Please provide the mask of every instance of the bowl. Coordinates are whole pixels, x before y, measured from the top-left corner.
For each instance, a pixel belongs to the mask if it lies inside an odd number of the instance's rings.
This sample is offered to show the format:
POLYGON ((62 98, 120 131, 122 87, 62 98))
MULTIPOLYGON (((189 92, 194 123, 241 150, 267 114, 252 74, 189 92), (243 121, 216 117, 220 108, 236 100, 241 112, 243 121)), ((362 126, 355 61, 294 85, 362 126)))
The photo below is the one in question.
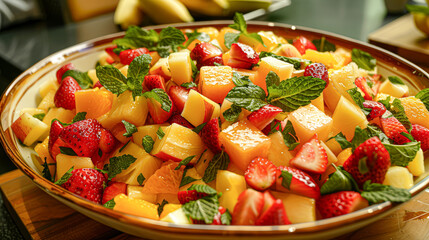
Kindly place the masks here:
MULTIPOLYGON (((25 107, 36 107, 36 103, 39 99, 38 88, 43 81, 54 76, 57 69, 64 64, 71 62, 80 70, 85 71, 94 67, 100 53, 108 46, 112 46, 112 40, 124 36, 123 32, 102 37, 82 43, 50 55, 27 70, 14 80, 3 94, 0 104, 1 116, 1 142, 6 152, 17 167, 22 171, 41 189, 64 204, 93 219, 111 227, 136 236, 148 238, 177 239, 234 239, 244 237, 248 239, 258 239, 262 237, 269 237, 273 239, 321 239, 336 237, 361 228, 391 213, 404 203, 398 204, 388 202, 372 205, 364 209, 342 216, 310 222, 279 226, 226 226, 204 225, 181 225, 148 219, 114 211, 93 203, 70 192, 42 177, 32 162, 31 155, 34 151, 21 145, 13 133, 10 127, 14 120, 19 117, 19 110, 25 107)), ((341 36, 326 32, 278 23, 266 22, 248 22, 248 30, 252 32, 263 30, 270 31, 286 38, 291 38, 302 35, 312 39, 324 37, 330 42, 348 49, 357 48, 370 53, 377 61, 378 71, 383 75, 396 75, 405 80, 413 95, 421 89, 429 87, 429 74, 414 64, 392 53, 372 45, 341 36)), ((415 180, 415 184, 410 190, 413 197, 429 186, 429 156, 425 154, 426 173, 415 180)), ((220 28, 229 25, 232 21, 210 21, 187 24, 171 25, 178 28, 196 28, 210 26, 220 28)), ((160 30, 166 26, 156 26, 149 29, 160 30)))

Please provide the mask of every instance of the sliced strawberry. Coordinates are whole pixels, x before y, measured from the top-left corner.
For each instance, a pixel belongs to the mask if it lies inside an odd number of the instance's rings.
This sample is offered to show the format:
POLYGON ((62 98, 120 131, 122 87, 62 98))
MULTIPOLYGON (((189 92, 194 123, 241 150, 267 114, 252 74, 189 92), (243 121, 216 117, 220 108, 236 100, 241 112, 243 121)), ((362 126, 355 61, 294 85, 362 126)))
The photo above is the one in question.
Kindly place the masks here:
POLYGON ((254 126, 261 130, 263 129, 272 122, 277 115, 283 111, 281 108, 268 104, 261 108, 251 113, 247 118, 254 126))
POLYGON ((191 129, 193 129, 193 126, 184 118, 180 115, 178 114, 173 115, 168 121, 171 124, 175 123, 191 129))
POLYGON ((99 82, 101 81, 97 81, 96 84, 93 85, 93 88, 100 88, 104 86, 99 82))
POLYGON ((293 40, 293 44, 300 53, 301 54, 305 54, 306 50, 309 49, 316 50, 317 52, 317 49, 313 43, 305 37, 303 36, 299 36, 299 37, 293 40))
POLYGON ((149 50, 146 48, 139 48, 135 49, 130 49, 122 51, 119 55, 120 61, 121 63, 125 65, 129 65, 134 59, 135 58, 144 54, 149 54, 149 50))
POLYGON ((283 192, 290 192, 311 198, 318 199, 320 196, 320 188, 314 180, 310 175, 298 169, 290 167, 283 166, 279 166, 278 168, 275 187, 275 190, 283 192), (283 178, 282 173, 284 170, 285 172, 283 174, 288 178, 283 178), (282 182, 285 181, 286 186, 282 186, 282 182))
POLYGON ((103 187, 106 181, 105 176, 101 173, 94 169, 90 168, 84 168, 80 169, 76 169, 71 172, 71 176, 68 181, 61 185, 61 186, 70 191, 76 194, 93 202, 97 203, 101 203, 102 195, 103 191, 103 187))
POLYGON ((264 196, 264 203, 263 212, 264 212, 269 208, 270 208, 275 201, 276 200, 269 190, 267 190, 263 192, 264 196))
POLYGON ((429 149, 429 129, 420 125, 416 124, 413 124, 412 127, 411 134, 415 140, 420 142, 421 144, 421 148, 424 152, 425 151, 429 149))
POLYGON ((387 137, 393 140, 396 144, 400 144, 401 145, 406 143, 411 142, 408 138, 402 135, 402 133, 409 133, 401 122, 394 117, 390 117, 386 118, 380 118, 380 121, 383 132, 385 133, 387 137))
MULTIPOLYGON (((49 135, 48 150, 51 154, 52 149, 54 144, 57 140, 59 136, 63 129, 63 127, 59 121, 57 120, 56 120, 52 122, 49 135)), ((53 157, 55 157, 51 155, 53 154, 50 155, 53 157)))
POLYGON ((200 135, 201 133, 201 138, 204 144, 215 154, 219 153, 222 151, 221 146, 219 139, 220 128, 219 123, 219 118, 214 118, 207 122, 207 123, 202 129, 200 135))
POLYGON ((208 42, 203 42, 201 43, 196 45, 193 49, 190 54, 191 59, 197 61, 197 63, 201 63, 209 59, 214 57, 221 56, 222 52, 219 48, 208 42))
POLYGON ((277 167, 269 160, 264 158, 259 157, 252 160, 249 164, 244 174, 246 182, 249 186, 256 190, 264 190, 269 188, 275 183, 277 171, 277 167))
POLYGON ((105 153, 109 153, 115 149, 118 143, 118 141, 110 131, 106 129, 102 128, 101 127, 100 133, 99 148, 105 153))
POLYGON ((257 219, 256 224, 257 225, 286 225, 291 224, 287 216, 282 200, 278 199, 274 201, 274 202, 267 210, 263 212, 261 216, 257 219))
POLYGON ((316 133, 308 142, 304 144, 294 158, 290 159, 290 165, 305 171, 316 174, 320 174, 325 172, 327 168, 328 164, 328 160, 326 151, 322 145, 321 145, 316 133))
POLYGON ((264 197, 263 193, 256 191, 252 189, 247 189, 242 192, 239 196, 236 204, 233 211, 232 216, 232 225, 255 225, 256 221, 262 212, 264 204, 264 197))
POLYGON ((249 46, 245 44, 239 43, 234 43, 231 45, 230 56, 227 65, 237 68, 243 68, 250 69, 253 65, 258 63, 259 61, 259 56, 252 47, 249 46))
POLYGON ((368 201, 361 196, 360 193, 352 191, 342 191, 322 196, 316 201, 316 205, 317 209, 323 218, 329 218, 338 216, 350 213, 364 208, 368 206, 368 201))
POLYGON ((367 119, 370 121, 376 118, 380 117, 386 112, 386 108, 382 103, 373 101, 371 101, 367 100, 363 102, 363 106, 366 108, 372 109, 370 110, 372 111, 368 114, 367 119))
POLYGON ((169 90, 169 95, 173 101, 175 106, 177 107, 178 112, 182 112, 184 108, 184 106, 188 98, 188 95, 190 90, 180 86, 171 86, 169 90))
POLYGON ((64 78, 56 92, 54 99, 55 106, 59 108, 60 107, 70 110, 72 110, 76 108, 75 103, 75 92, 82 89, 79 85, 76 80, 69 76, 65 78, 64 78))
POLYGON ((79 121, 68 126, 63 129, 58 137, 70 146, 78 156, 85 157, 92 157, 97 151, 99 146, 100 132, 101 126, 96 119, 87 119, 79 121))
POLYGON ((112 58, 114 62, 120 62, 120 59, 118 55, 113 51, 117 46, 115 45, 116 46, 109 47, 108 46, 105 50, 108 55, 112 58))
POLYGON ((62 78, 65 72, 69 71, 67 70, 71 70, 75 69, 74 65, 71 63, 67 63, 69 64, 64 65, 59 69, 57 70, 56 75, 57 80, 60 85, 62 81, 62 78))
POLYGON ((179 191, 178 194, 178 199, 180 203, 180 204, 184 204, 190 202, 190 201, 194 201, 196 200, 204 197, 208 195, 206 193, 202 193, 198 192, 195 190, 186 190, 184 191, 179 191))
MULTIPOLYGON (((169 112, 166 111, 161 108, 161 103, 156 100, 157 99, 151 98, 147 98, 148 109, 151 116, 155 124, 160 124, 164 123, 171 117, 174 110, 174 107, 172 103, 172 105, 169 112)), ((173 103, 172 99, 167 95, 170 101, 173 103)))
MULTIPOLYGON (((94 154, 91 158, 91 160, 96 168, 101 169, 103 169, 105 164, 107 164, 111 156, 114 152, 109 153, 105 153, 103 152, 99 149, 98 151, 94 153, 94 154)), ((107 175, 106 176, 107 178, 107 175)))
POLYGON ((50 151, 49 150, 51 157, 55 160, 56 160, 56 156, 61 153, 61 151, 60 147, 65 147, 70 148, 70 146, 62 140, 59 138, 57 138, 57 139, 53 144, 50 151))
POLYGON ((144 77, 144 81, 143 83, 146 88, 150 91, 155 88, 159 88, 164 90, 165 92, 165 82, 164 78, 160 75, 147 75, 144 77))
POLYGON ((110 182, 108 186, 104 189, 102 197, 102 204, 104 204, 108 201, 113 199, 116 196, 120 194, 126 194, 127 188, 127 184, 122 182, 110 182))
POLYGON ((370 100, 372 101, 374 96, 375 96, 373 91, 369 86, 365 77, 357 77, 355 80, 355 84, 364 94, 364 99, 366 100, 370 100))
POLYGON ((304 72, 304 76, 310 76, 324 80, 326 83, 325 88, 328 86, 329 82, 329 76, 328 71, 323 63, 312 63, 306 67, 304 72))
POLYGON ((224 65, 223 64, 223 60, 221 55, 213 57, 212 57, 205 60, 201 62, 199 62, 197 63, 197 67, 200 68, 203 66, 216 66, 216 64, 224 65))
POLYGON ((370 179, 372 183, 383 183, 385 176, 387 171, 390 166, 390 155, 381 142, 378 137, 372 137, 364 142, 358 146, 350 157, 344 162, 343 166, 345 170, 351 174, 359 186, 362 187, 364 182, 370 179))

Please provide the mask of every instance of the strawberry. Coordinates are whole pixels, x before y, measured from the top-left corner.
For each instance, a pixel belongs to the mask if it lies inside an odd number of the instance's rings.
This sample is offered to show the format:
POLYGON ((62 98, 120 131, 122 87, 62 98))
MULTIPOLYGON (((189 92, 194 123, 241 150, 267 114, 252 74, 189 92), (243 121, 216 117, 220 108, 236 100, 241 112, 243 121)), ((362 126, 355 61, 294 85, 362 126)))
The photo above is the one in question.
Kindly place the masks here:
POLYGON ((298 169, 290 167, 283 166, 279 166, 278 169, 276 179, 276 183, 274 186, 275 190, 283 192, 290 192, 311 198, 318 199, 320 196, 320 188, 310 175, 298 169), (284 170, 291 178, 290 183, 285 179, 286 183, 289 183, 289 189, 282 185, 283 180, 282 173, 284 170))
POLYGON ((93 88, 100 88, 104 86, 99 82, 101 81, 97 81, 93 86, 93 88))
POLYGON ((63 129, 63 127, 59 121, 58 120, 54 120, 51 125, 50 131, 49 134, 48 150, 51 155, 54 159, 57 154, 53 155, 52 152, 53 147, 63 129))
POLYGON ((415 140, 420 142, 421 144, 421 148, 424 152, 425 151, 429 149, 429 129, 420 125, 416 124, 413 124, 412 127, 411 134, 415 140))
POLYGON ((277 115, 283 111, 281 108, 268 104, 253 112, 249 115, 247 117, 248 120, 256 127, 261 130, 263 129, 272 122, 277 115))
POLYGON ((408 138, 402 135, 401 133, 409 133, 401 122, 394 117, 390 117, 388 118, 380 118, 380 121, 382 129, 386 136, 393 140, 396 144, 400 144, 401 145, 406 143, 411 142, 408 138))
MULTIPOLYGON (((93 161, 94 166, 98 168, 99 169, 103 169, 105 164, 109 162, 108 161, 113 153, 106 153, 102 152, 99 148, 99 150, 95 152, 93 156, 91 158, 92 163, 93 161)), ((106 177, 107 179, 107 174, 106 177)))
POLYGON ((72 124, 64 128, 62 132, 59 134, 59 138, 69 145, 74 151, 78 156, 85 157, 90 157, 97 152, 99 146, 100 132, 101 126, 96 119, 86 119, 72 124))
POLYGON ((256 190, 264 190, 269 188, 275 183, 277 171, 277 167, 269 160, 261 157, 257 157, 250 162, 244 174, 246 182, 249 186, 256 190))
POLYGON ((111 57, 114 62, 120 62, 120 59, 118 55, 113 51, 117 46, 115 45, 116 46, 109 47, 108 46, 105 50, 107 54, 111 57))
POLYGON ((218 212, 215 216, 211 225, 223 225, 221 221, 221 217, 223 213, 224 214, 226 211, 226 209, 224 207, 220 206, 219 205, 219 210, 218 212))
POLYGON ((146 88, 150 91, 155 88, 159 88, 164 90, 165 92, 165 82, 164 78, 160 75, 147 75, 144 77, 144 81, 143 83, 146 88))
POLYGON ((69 64, 64 65, 59 69, 57 70, 56 75, 57 80, 59 84, 61 84, 63 75, 65 75, 63 74, 69 70, 75 69, 74 65, 71 63, 67 63, 69 64))
POLYGON ((101 127, 100 134, 99 147, 103 153, 109 153, 115 149, 118 143, 118 141, 110 131, 106 129, 102 128, 101 127))
POLYGON ((219 153, 222 151, 221 146, 219 139, 220 128, 219 123, 219 118, 214 118, 207 122, 207 123, 202 129, 200 133, 201 134, 201 138, 204 144, 215 154, 219 153))
POLYGON ((234 43, 231 45, 230 56, 230 57, 227 64, 228 65, 235 68, 241 68, 250 69, 253 65, 258 63, 259 61, 259 57, 258 53, 255 52, 253 48, 245 44, 239 43, 234 43))
POLYGON ((203 66, 214 66, 214 62, 219 62, 219 57, 221 62, 222 62, 222 52, 219 48, 208 42, 203 42, 201 43, 196 45, 192 50, 190 54, 191 59, 197 61, 197 67, 198 69, 202 67, 203 66), (217 58, 215 59, 211 59, 215 57, 217 58))
POLYGON ((180 204, 184 204, 190 202, 190 201, 194 201, 196 200, 204 197, 208 195, 206 193, 202 193, 198 192, 195 190, 186 190, 184 191, 179 191, 178 194, 178 199, 180 203, 180 204))
POLYGON ((155 124, 160 124, 164 123, 171 117, 174 110, 174 103, 171 98, 167 95, 169 99, 172 103, 169 113, 161 108, 161 103, 160 103, 156 100, 153 98, 147 98, 148 109, 151 116, 155 124))
POLYGON ((264 201, 263 212, 265 212, 268 208, 272 206, 272 205, 275 201, 276 200, 269 190, 267 190, 263 192, 264 196, 264 201))
POLYGON ((136 49, 130 49, 120 52, 119 57, 121 63, 125 65, 129 65, 134 59, 135 58, 144 54, 149 54, 149 50, 146 48, 138 48, 136 49))
POLYGON ((180 115, 178 114, 176 114, 174 115, 170 118, 168 122, 171 124, 175 123, 191 129, 193 129, 193 126, 184 118, 180 115))
POLYGON ((62 140, 59 137, 53 144, 50 150, 49 151, 50 154, 53 159, 56 160, 56 156, 61 153, 60 147, 66 147, 70 148, 70 146, 62 140))
POLYGON ((261 216, 256 220, 256 225, 284 225, 291 224, 286 214, 286 213, 282 200, 278 199, 274 201, 274 202, 267 210, 263 212, 261 216))
POLYGON ((116 196, 120 194, 126 194, 127 188, 127 184, 122 182, 110 182, 108 186, 104 189, 102 197, 102 202, 100 203, 104 204, 108 201, 112 199, 116 196))
POLYGON ((328 160, 326 151, 322 145, 321 145, 316 133, 309 141, 304 144, 294 158, 290 159, 290 165, 302 170, 312 173, 316 174, 320 174, 325 172, 327 168, 328 164, 328 160))
POLYGON ((362 187, 364 182, 370 179, 372 183, 381 183, 384 181, 385 175, 387 171, 390 166, 390 155, 381 142, 378 137, 372 137, 364 142, 358 146, 350 157, 344 162, 343 166, 345 170, 351 174, 356 181, 359 186, 362 187))
POLYGON ((304 72, 304 76, 309 76, 321 79, 325 81, 326 83, 325 88, 328 86, 329 82, 329 76, 328 71, 323 63, 312 63, 305 68, 304 72))
POLYGON ((232 214, 232 225, 255 225, 256 221, 262 212, 264 204, 264 194, 260 192, 256 191, 252 189, 246 189, 240 194, 238 198, 232 214))
POLYGON ((380 117, 386 112, 386 108, 382 103, 373 101, 371 101, 367 100, 363 102, 363 107, 371 109, 371 112, 368 114, 367 119, 370 121, 376 118, 380 117))
POLYGON ((375 97, 378 94, 379 88, 381 85, 381 80, 380 82, 381 76, 380 74, 375 74, 373 75, 368 77, 373 86, 371 88, 374 94, 375 97))
POLYGON ((203 66, 216 66, 216 62, 218 64, 223 65, 223 60, 221 55, 217 56, 214 57, 210 58, 209 58, 205 60, 200 63, 200 62, 197 63, 197 67, 200 68, 203 66))
POLYGON ((188 98, 188 95, 190 90, 180 86, 171 86, 168 93, 172 100, 173 100, 174 104, 177 108, 177 111, 182 112, 184 108, 185 103, 188 98))
POLYGON ((59 108, 60 107, 70 110, 76 109, 75 104, 75 92, 82 89, 79 85, 76 80, 69 76, 69 77, 64 78, 56 92, 54 99, 55 106, 59 108))
POLYGON ((106 180, 104 175, 96 170, 91 168, 83 168, 81 169, 76 169, 71 172, 71 177, 63 184, 61 186, 70 191, 76 194, 93 202, 97 203, 101 203, 102 196, 103 190, 103 185, 105 184, 106 180))
POLYGON ((316 205, 317 209, 323 218, 329 218, 338 216, 353 212, 364 208, 368 206, 368 201, 361 196, 360 193, 352 191, 342 191, 322 196, 316 201, 316 205))
POLYGON ((365 77, 357 77, 355 80, 355 84, 364 94, 364 99, 366 100, 370 100, 372 101, 374 96, 375 96, 373 91, 369 86, 365 77))
POLYGON ((305 54, 306 50, 309 49, 316 50, 317 52, 317 49, 313 43, 305 37, 303 36, 299 36, 299 37, 293 40, 293 44, 300 53, 301 54, 305 54))

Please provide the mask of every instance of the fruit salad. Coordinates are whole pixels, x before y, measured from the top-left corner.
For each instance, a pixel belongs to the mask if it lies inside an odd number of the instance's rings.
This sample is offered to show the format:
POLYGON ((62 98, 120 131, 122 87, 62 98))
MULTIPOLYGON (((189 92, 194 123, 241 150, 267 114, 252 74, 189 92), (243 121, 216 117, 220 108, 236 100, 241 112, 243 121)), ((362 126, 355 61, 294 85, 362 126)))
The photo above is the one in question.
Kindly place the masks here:
POLYGON ((329 42, 327 38, 311 39, 301 36, 287 39, 269 31, 249 32, 241 14, 236 14, 232 25, 220 29, 208 27, 193 30, 168 27, 158 32, 130 26, 123 38, 115 39, 110 47, 106 48, 93 69, 83 73, 71 63, 61 66, 54 77, 41 85, 39 107, 24 109, 11 127, 18 140, 35 151, 33 163, 44 177, 74 194, 112 210, 146 218, 182 224, 247 225, 283 225, 315 221, 347 214, 384 201, 403 202, 411 198, 409 190, 417 177, 424 174, 424 151, 429 150, 429 88, 418 92, 397 76, 383 76, 378 73, 376 60, 368 53, 359 49, 346 49, 329 42))

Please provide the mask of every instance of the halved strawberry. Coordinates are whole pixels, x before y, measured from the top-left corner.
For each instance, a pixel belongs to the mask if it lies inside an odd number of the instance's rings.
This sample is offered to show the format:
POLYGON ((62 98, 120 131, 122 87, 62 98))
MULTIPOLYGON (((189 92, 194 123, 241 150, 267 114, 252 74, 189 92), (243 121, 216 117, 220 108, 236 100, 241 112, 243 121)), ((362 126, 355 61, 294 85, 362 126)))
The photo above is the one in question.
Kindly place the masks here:
POLYGON ((325 172, 328 165, 328 160, 326 151, 320 143, 320 142, 316 133, 308 142, 304 144, 294 158, 290 159, 290 165, 305 171, 316 174, 320 174, 325 172))
POLYGON ((342 191, 322 196, 316 201, 316 205, 317 209, 323 218, 329 218, 342 215, 356 211, 364 208, 368 206, 368 201, 360 195, 360 193, 352 191, 342 191))
POLYGON ((247 117, 248 120, 256 127, 261 130, 263 129, 272 122, 277 115, 283 111, 281 108, 268 104, 253 112, 249 115, 247 117))
POLYGON ((65 78, 64 78, 61 83, 55 94, 54 99, 55 106, 59 108, 60 107, 70 110, 72 110, 76 108, 75 101, 75 92, 82 89, 79 85, 76 80, 69 76, 65 78))
POLYGON ((63 74, 69 70, 75 69, 74 65, 71 63, 67 63, 69 64, 64 65, 59 69, 57 70, 56 75, 57 80, 59 84, 61 84, 63 75, 65 75, 63 74))
POLYGON ((282 200, 278 199, 274 201, 274 202, 267 210, 263 212, 261 216, 257 219, 256 224, 257 225, 284 225, 291 224, 287 216, 282 200))
POLYGON ((180 204, 184 204, 190 202, 190 201, 194 201, 196 200, 204 197, 208 195, 206 193, 202 193, 198 192, 195 190, 186 190, 184 191, 179 191, 178 194, 178 199, 180 203, 180 204))
POLYGON ((261 157, 257 157, 250 162, 244 174, 246 182, 249 186, 256 190, 264 190, 269 188, 275 183, 277 171, 277 167, 269 160, 261 157))
POLYGON ((71 176, 68 181, 61 185, 61 186, 70 191, 76 194, 93 202, 97 203, 101 203, 102 195, 103 191, 103 187, 106 181, 105 176, 101 173, 94 169, 90 168, 84 168, 80 169, 75 169, 71 172, 71 176))
MULTIPOLYGON (((148 109, 151 116, 155 124, 160 124, 165 122, 171 117, 174 110, 174 107, 172 103, 169 113, 161 108, 161 103, 156 100, 153 98, 147 98, 148 109)), ((173 102, 169 96, 167 95, 170 101, 173 103, 173 102)))
POLYGON ((382 82, 381 81, 381 75, 379 74, 375 74, 373 75, 368 77, 370 82, 372 83, 372 87, 371 88, 374 94, 375 97, 377 95, 382 82))
POLYGON ((49 133, 48 150, 50 152, 52 157, 54 158, 54 156, 52 156, 52 149, 54 144, 57 140, 59 136, 63 129, 63 127, 59 121, 58 120, 54 120, 51 125, 50 131, 49 133))
POLYGON ((264 196, 264 201, 263 212, 264 212, 269 208, 270 208, 275 201, 276 200, 269 190, 267 190, 263 192, 264 196))
POLYGON ((276 191, 286 192, 290 192, 311 198, 318 199, 320 196, 320 188, 311 176, 301 170, 295 168, 283 166, 279 166, 277 171, 276 182, 274 186, 276 191), (284 182, 285 185, 281 184, 284 182))
POLYGON ((305 54, 306 50, 309 49, 316 50, 317 52, 317 49, 313 43, 305 37, 303 36, 299 36, 299 37, 293 40, 293 44, 296 48, 301 54, 305 54))
POLYGON ((205 60, 201 62, 199 62, 197 63, 197 67, 200 68, 203 66, 216 66, 216 64, 224 65, 223 64, 223 60, 221 55, 213 57, 212 57, 205 60))
POLYGON ((204 144, 215 154, 219 153, 222 151, 221 146, 219 139, 220 128, 219 125, 219 118, 214 118, 207 122, 207 123, 202 129, 200 135, 201 133, 201 138, 204 144))
POLYGON ((386 136, 393 140, 396 144, 400 144, 401 145, 406 143, 411 142, 408 138, 402 135, 402 133, 409 133, 401 122, 394 117, 392 116, 393 117, 384 118, 380 118, 380 121, 382 129, 386 136))
POLYGON ((112 61, 119 62, 120 62, 120 59, 118 55, 113 51, 117 46, 115 45, 116 46, 109 47, 108 46, 105 50, 108 55, 114 60, 112 61))
POLYGON ((92 157, 94 153, 98 150, 99 144, 100 135, 99 135, 101 127, 97 120, 93 119, 86 119, 72 124, 64 128, 59 135, 59 138, 69 145, 74 151, 78 156, 85 157, 92 157))
POLYGON ((425 151, 429 149, 429 129, 420 125, 416 124, 413 124, 412 127, 411 134, 415 140, 420 142, 421 144, 421 148, 424 152, 425 151))
POLYGON ((196 45, 193 49, 190 54, 191 59, 197 61, 197 67, 199 68, 202 66, 206 66, 202 64, 202 63, 207 61, 212 58, 215 57, 219 57, 222 55, 222 51, 219 48, 208 42, 203 42, 201 43, 196 45))
POLYGON ((304 72, 304 76, 310 76, 324 80, 326 83, 325 88, 328 86, 329 82, 329 76, 328 71, 324 64, 320 63, 312 63, 306 67, 304 72))
POLYGON ((193 129, 193 126, 184 118, 180 115, 178 114, 174 114, 176 115, 171 116, 171 118, 167 121, 171 124, 175 123, 191 129, 193 129))
POLYGON ((180 113, 183 111, 185 103, 188 98, 188 95, 190 90, 180 86, 171 86, 169 90, 169 95, 173 101, 175 106, 176 106, 179 113, 180 113))
POLYGON ((256 221, 262 212, 264 204, 264 197, 263 193, 256 191, 252 189, 247 189, 242 192, 239 196, 236 204, 233 211, 232 216, 232 225, 255 225, 256 221))
POLYGON ((373 101, 371 101, 367 100, 363 102, 363 106, 366 108, 372 109, 370 110, 372 111, 368 114, 367 119, 370 121, 376 118, 380 117, 386 112, 386 108, 382 103, 373 101))
POLYGON ((357 77, 355 80, 355 84, 364 94, 364 99, 366 100, 370 100, 372 101, 374 96, 375 96, 373 91, 369 86, 365 77, 357 77))
POLYGON ((101 81, 97 81, 93 86, 93 88, 99 88, 103 87, 101 83, 99 82, 101 81))
POLYGON ((102 204, 104 204, 108 201, 112 199, 116 196, 120 194, 126 194, 127 188, 127 184, 122 182, 110 182, 108 186, 104 189, 102 197, 102 204))
POLYGON ((120 61, 121 63, 125 65, 129 65, 134 59, 135 58, 144 54, 149 54, 149 50, 146 48, 139 48, 135 49, 130 49, 122 51, 119 55, 120 61))
POLYGON ((164 90, 165 92, 165 82, 164 78, 160 75, 147 75, 144 77, 144 81, 143 83, 146 88, 150 91, 155 88, 159 88, 164 90))
POLYGON ((229 66, 236 68, 241 68, 250 69, 253 65, 258 63, 259 61, 259 56, 252 47, 249 46, 245 44, 239 43, 233 43, 231 46, 230 53, 230 57, 227 63, 225 63, 229 66))
POLYGON ((103 153, 108 153, 114 150, 116 147, 118 143, 118 141, 110 131, 104 128, 101 128, 100 133, 99 147, 103 153))

